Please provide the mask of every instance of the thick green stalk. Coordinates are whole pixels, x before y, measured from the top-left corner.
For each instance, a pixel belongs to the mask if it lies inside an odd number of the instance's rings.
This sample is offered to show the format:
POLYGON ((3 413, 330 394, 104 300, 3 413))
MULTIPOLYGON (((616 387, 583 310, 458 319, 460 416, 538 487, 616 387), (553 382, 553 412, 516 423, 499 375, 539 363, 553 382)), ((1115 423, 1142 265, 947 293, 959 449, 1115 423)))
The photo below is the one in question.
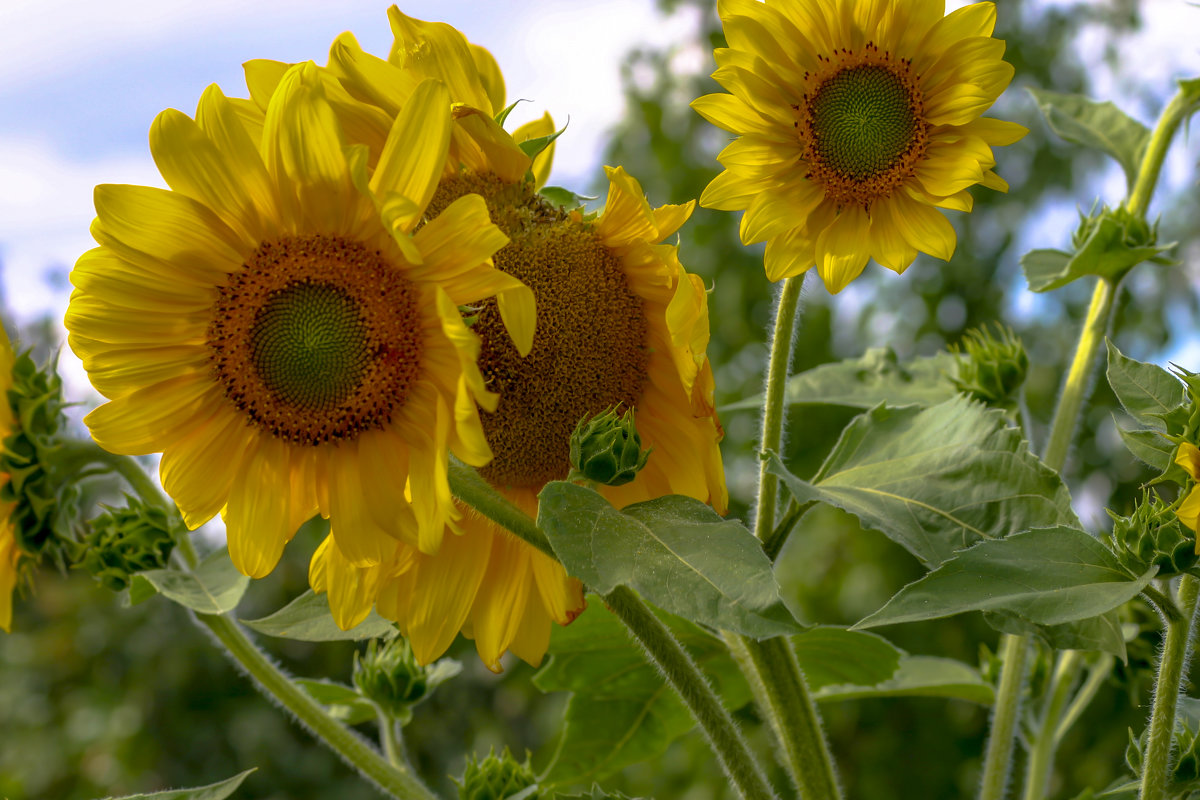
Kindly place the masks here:
POLYGON ((1127 210, 1135 216, 1144 216, 1150 204, 1167 153, 1179 127, 1200 106, 1200 94, 1181 88, 1173 97, 1162 113, 1147 145, 1134 186, 1125 205, 1127 210))
POLYGON ((791 346, 801 291, 806 273, 784 280, 779 295, 770 352, 762 418, 762 434, 759 451, 761 461, 756 504, 755 533, 760 541, 765 541, 771 536, 775 523, 778 488, 778 477, 768 471, 767 451, 779 451, 782 438, 783 425, 786 415, 785 393, 791 356, 791 346))
POLYGON ((1004 634, 1000 654, 1003 664, 992 717, 981 782, 979 800, 1002 800, 1005 796, 1009 775, 1016 728, 1020 710, 1021 687, 1024 679, 1025 666, 1030 643, 1029 637, 1004 634))
MULTIPOLYGON (((683 647, 634 592, 624 587, 619 587, 601 598, 625 624, 651 659, 660 669, 700 724, 721 764, 740 793, 750 800, 766 800, 774 796, 757 762, 749 750, 736 725, 699 669, 683 647)), ((501 495, 473 470, 455 459, 451 459, 449 473, 450 486, 456 497, 527 543, 556 559, 548 539, 533 519, 501 495)))
POLYGON ((805 681, 790 641, 783 637, 759 642, 749 638, 726 632, 723 637, 750 684, 753 693, 775 736, 785 763, 803 800, 834 800, 843 796, 815 703, 805 681))
POLYGON ((693 660, 668 629, 633 591, 624 587, 618 587, 603 597, 606 605, 621 619, 653 662, 657 664, 701 726, 726 773, 742 796, 750 800, 772 800, 775 796, 732 718, 693 660))
POLYGON ((370 781, 392 796, 404 800, 435 800, 436 796, 413 775, 396 767, 355 733, 328 715, 322 706, 298 686, 262 653, 237 624, 226 616, 195 614, 197 621, 209 630, 225 648, 232 659, 253 678, 256 684, 270 697, 278 701, 306 728, 370 781))
POLYGON ((1165 800, 1171 780, 1171 753, 1178 701, 1189 655, 1191 630, 1200 588, 1200 579, 1184 574, 1179 585, 1179 605, 1183 617, 1178 619, 1166 618, 1166 634, 1159 662, 1146 746, 1142 761, 1142 777, 1139 794, 1140 800, 1165 800))
MULTIPOLYGON (((789 773, 804 800, 834 800, 842 796, 831 753, 824 735, 819 713, 790 644, 786 639, 758 641, 725 631, 725 640, 752 688, 758 706, 769 722, 789 773)), ((759 447, 761 462, 754 522, 755 534, 775 554, 781 549, 786 532, 777 539, 774 534, 778 487, 778 477, 768 471, 767 452, 780 452, 786 411, 786 389, 794 331, 804 275, 785 280, 779 293, 769 357, 762 420, 762 436, 759 447)))
POLYGON ((1114 661, 1113 655, 1104 654, 1090 667, 1088 676, 1083 685, 1073 698, 1070 705, 1063 715, 1054 733, 1056 746, 1061 742, 1067 732, 1082 715, 1108 677, 1114 661))
POLYGON ((164 502, 162 493, 158 485, 135 460, 130 457, 109 453, 89 439, 65 441, 57 445, 53 457, 55 462, 69 474, 74 474, 94 465, 110 468, 126 481, 133 490, 143 501, 153 504, 159 504, 164 502))
POLYGON ((1056 735, 1061 718, 1071 696, 1082 655, 1080 651, 1073 650, 1065 652, 1058 662, 1048 693, 1048 701, 1044 707, 1039 730, 1029 757, 1023 800, 1040 800, 1044 798, 1054 761, 1054 754, 1058 739, 1056 735))

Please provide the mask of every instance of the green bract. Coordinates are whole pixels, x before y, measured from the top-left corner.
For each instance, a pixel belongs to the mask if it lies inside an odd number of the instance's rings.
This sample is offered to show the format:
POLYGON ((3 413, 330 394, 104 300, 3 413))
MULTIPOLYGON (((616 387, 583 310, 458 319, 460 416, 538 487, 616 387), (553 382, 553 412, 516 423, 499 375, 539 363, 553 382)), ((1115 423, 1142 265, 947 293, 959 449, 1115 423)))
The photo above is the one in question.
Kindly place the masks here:
POLYGON ((537 796, 537 780, 527 756, 524 762, 517 762, 506 747, 499 757, 492 750, 485 759, 479 760, 468 757, 464 773, 459 784, 459 800, 503 800, 519 794, 523 800, 537 796))
POLYGON ((133 574, 166 566, 174 545, 174 536, 183 532, 179 520, 172 519, 160 504, 151 506, 134 497, 127 497, 127 506, 123 508, 110 508, 92 520, 77 549, 75 561, 105 587, 114 591, 121 591, 128 587, 133 574))
POLYGON ((582 478, 602 485, 619 486, 631 482, 647 462, 650 450, 642 450, 640 437, 637 432, 633 409, 626 410, 622 415, 618 416, 615 409, 610 409, 588 420, 580 421, 571 437, 570 446, 571 478, 582 478))
POLYGON ((1114 522, 1111 541, 1113 549, 1123 566, 1135 573, 1141 573, 1155 565, 1159 566, 1158 578, 1165 578, 1190 570, 1200 558, 1197 554, 1195 534, 1181 524, 1173 509, 1159 498, 1146 492, 1131 515, 1124 517, 1110 513, 1114 522))

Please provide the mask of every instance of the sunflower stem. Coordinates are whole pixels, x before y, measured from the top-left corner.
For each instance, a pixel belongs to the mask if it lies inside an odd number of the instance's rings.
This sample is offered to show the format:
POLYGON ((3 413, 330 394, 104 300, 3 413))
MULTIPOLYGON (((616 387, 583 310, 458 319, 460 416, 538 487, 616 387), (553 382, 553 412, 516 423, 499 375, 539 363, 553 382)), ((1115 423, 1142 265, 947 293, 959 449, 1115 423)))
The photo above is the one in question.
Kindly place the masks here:
POLYGON ((263 693, 279 702, 308 730, 366 778, 391 796, 403 800, 435 800, 436 796, 413 775, 396 767, 358 735, 331 717, 319 703, 301 689, 252 642, 240 626, 226 616, 194 614, 198 623, 208 629, 224 647, 228 655, 251 677, 263 693))
MULTIPOLYGON (((768 720, 789 775, 805 800, 834 800, 842 796, 833 761, 823 730, 819 712, 809 690, 789 641, 781 638, 761 642, 725 631, 724 639, 751 687, 758 705, 768 720)), ((755 533, 769 554, 778 555, 794 525, 775 532, 778 478, 768 471, 767 454, 780 451, 786 414, 786 390, 794 331, 805 274, 785 280, 779 292, 770 348, 762 418, 762 432, 759 453, 761 461, 754 521, 755 533)))
MULTIPOLYGON (((762 433, 759 451, 760 468, 755 516, 755 534, 760 541, 767 541, 774 530, 779 478, 769 471, 769 451, 778 452, 782 441, 783 425, 786 414, 785 393, 791 357, 791 346, 801 292, 807 272, 784 280, 779 294, 771 343, 762 417, 762 433)), ((783 540, 776 544, 776 552, 783 547, 783 540)))
POLYGON ((1177 706, 1191 645, 1191 634, 1200 588, 1200 579, 1185 574, 1181 579, 1178 592, 1182 619, 1164 618, 1166 630, 1156 678, 1145 752, 1142 761, 1142 775, 1138 800, 1162 800, 1168 796, 1172 767, 1171 761, 1173 736, 1175 731, 1177 706))
POLYGON ((449 460, 448 478, 451 490, 455 497, 474 509, 493 522, 509 531, 524 541, 552 558, 558 559, 545 534, 537 526, 536 521, 496 490, 471 467, 451 456, 449 460))
POLYGON ((979 800, 1003 800, 1007 786, 1017 721, 1019 716, 1021 687, 1024 679, 1025 665, 1030 644, 1030 637, 1005 634, 1002 638, 1001 655, 1003 665, 996 697, 987 745, 979 796, 979 800))
POLYGON ((403 752, 403 746, 399 726, 396 720, 381 709, 377 710, 381 747, 388 762, 396 769, 405 773, 409 772, 409 766, 403 752))
POLYGON ((73 439, 56 444, 53 459, 69 475, 74 475, 92 465, 103 466, 118 474, 143 501, 156 505, 164 503, 164 497, 157 483, 153 480, 136 460, 129 456, 115 454, 103 449, 90 439, 73 439))
POLYGON ((700 724, 726 773, 741 795, 749 800, 771 800, 775 795, 732 718, 691 657, 669 630, 633 591, 625 587, 618 587, 603 597, 604 602, 623 622, 650 658, 660 669, 700 724))
POLYGON ((1151 201, 1168 150, 1180 125, 1200 107, 1200 91, 1181 86, 1162 113, 1151 136, 1139 168, 1138 175, 1126 203, 1126 208, 1132 215, 1144 217, 1151 201))
POLYGON ((1115 658, 1109 654, 1105 654, 1090 668, 1088 676, 1083 685, 1072 700, 1070 705, 1062 716, 1054 735, 1056 744, 1060 743, 1070 729, 1088 706, 1106 680, 1115 658))
POLYGON ((1053 766, 1055 749, 1058 743, 1057 731, 1075 683, 1082 654, 1078 650, 1066 651, 1058 661, 1047 697, 1040 724, 1030 753, 1023 796, 1023 800, 1043 800, 1053 766))

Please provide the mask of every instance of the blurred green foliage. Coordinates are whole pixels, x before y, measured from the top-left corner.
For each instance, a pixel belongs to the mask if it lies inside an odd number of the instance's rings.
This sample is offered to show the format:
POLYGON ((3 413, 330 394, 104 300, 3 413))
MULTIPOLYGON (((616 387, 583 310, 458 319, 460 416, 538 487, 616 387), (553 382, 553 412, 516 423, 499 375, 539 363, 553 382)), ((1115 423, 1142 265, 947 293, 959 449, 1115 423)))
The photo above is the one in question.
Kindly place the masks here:
MULTIPOLYGON (((177 607, 158 597, 128 610, 81 572, 63 577, 43 569, 32 594, 17 600, 13 634, 0 638, 0 797, 76 800, 208 783, 257 765, 236 797, 257 800, 376 797, 371 789, 254 690, 177 607)), ((922 256, 902 278, 872 264, 862 278, 833 298, 810 276, 795 346, 795 371, 889 345, 903 358, 937 352, 972 327, 1002 319, 1027 344, 1030 363, 1026 392, 1039 448, 1090 292, 1090 280, 1035 298, 1025 290, 1018 264, 1022 249, 1068 245, 1075 206, 1090 208, 1108 164, 1053 139, 1021 86, 1087 93, 1089 72, 1073 45, 1084 28, 1114 41, 1139 27, 1137 1, 1055 3, 1008 0, 1000 5, 997 37, 1005 39, 1018 78, 991 115, 1020 121, 1032 130, 1021 143, 997 150, 998 171, 1013 187, 1007 195, 976 188, 974 214, 950 213, 960 241, 950 265, 922 256), (1030 223, 1042 218, 1068 220, 1061 231, 1030 223)), ((879 800, 962 798, 975 792, 988 710, 965 703, 929 699, 854 701, 824 706, 828 732, 849 796, 879 800)), ((691 99, 720 89, 709 79, 712 47, 723 44, 713 4, 707 0, 658 0, 666 11, 694 6, 704 19, 701 39, 671 51, 638 50, 623 65, 628 107, 604 161, 627 166, 656 204, 696 198, 719 169, 714 157, 729 138, 689 110, 691 99), (706 65, 700 75, 679 66, 698 53, 706 65)), ((534 753, 534 767, 546 766, 565 698, 537 694, 528 666, 513 661, 503 677, 485 671, 469 642, 460 639, 450 653, 466 670, 419 708, 404 737, 417 771, 443 796, 453 796, 468 753, 482 755, 492 748, 534 753)), ((820 506, 806 516, 782 555, 778 573, 789 601, 804 620, 847 625, 880 607, 895 590, 923 573, 915 559, 880 535, 862 531, 852 516, 820 506)), ((737 215, 700 209, 680 234, 684 263, 709 283, 714 336, 710 348, 721 404, 756 394, 761 385, 772 290, 761 269, 761 248, 743 248, 737 240, 737 215)), ((1129 656, 1062 744, 1052 795, 1070 797, 1087 785, 1104 786, 1121 770, 1127 728, 1142 729, 1156 622, 1144 617, 1129 656)), ((1127 514, 1148 472, 1126 454, 1111 426, 1115 400, 1100 380, 1071 457, 1068 476, 1086 525, 1103 525, 1102 505, 1127 514)), ((1122 289, 1113 337, 1133 357, 1150 359, 1174 342, 1165 319, 1194 319, 1198 308, 1182 269, 1143 268, 1122 289)), ((661 759, 629 768, 605 786, 632 796, 705 800, 731 796, 702 739, 694 734, 674 744, 661 759)), ((886 629, 882 633, 911 653, 952 656, 976 664, 998 637, 977 615, 886 629)), ((790 413, 786 461, 800 477, 813 474, 853 410, 806 405, 790 413)), ((300 537, 271 577, 255 583, 238 615, 251 619, 275 610, 307 588, 306 565, 316 541, 300 537)), ((751 411, 726 414, 726 457, 734 514, 743 514, 753 489, 757 419, 751 411)), ((354 645, 267 641, 268 650, 294 674, 349 682, 354 645)), ((1190 244, 1196 197, 1163 202, 1162 239, 1190 244)), ((738 712, 757 751, 767 753, 771 746, 751 707, 738 712)), ((23 332, 42 354, 54 350, 55 326, 47 322, 23 332)), ((1173 87, 1145 87, 1148 108, 1158 110, 1173 87)), ((89 501, 115 499, 114 486, 89 501)))

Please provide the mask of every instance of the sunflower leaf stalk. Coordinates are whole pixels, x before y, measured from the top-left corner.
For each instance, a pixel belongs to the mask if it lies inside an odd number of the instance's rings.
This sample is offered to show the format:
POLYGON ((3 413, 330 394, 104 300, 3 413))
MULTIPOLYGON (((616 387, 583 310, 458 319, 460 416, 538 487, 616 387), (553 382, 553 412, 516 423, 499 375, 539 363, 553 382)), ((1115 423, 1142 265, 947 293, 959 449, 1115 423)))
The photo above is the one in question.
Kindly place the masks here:
MULTIPOLYGON (((1085 400, 1098 350, 1112 321, 1117 283, 1101 276, 1097 282, 1066 379, 1055 410, 1043 460, 1051 469, 1062 473, 1085 400)), ((1004 635, 1001 646, 1005 655, 985 757, 979 800, 1002 800, 1007 784, 1020 705, 1020 692, 1030 638, 1004 635)), ((1145 218, 1169 147, 1181 124, 1200 107, 1200 82, 1185 81, 1162 113, 1148 143, 1130 194, 1124 204, 1125 211, 1133 218, 1145 218)), ((1053 753, 1045 756, 1052 765, 1053 753)), ((1048 724, 1043 730, 1057 730, 1048 724)), ((1062 677, 1074 680, 1074 674, 1062 677)))

